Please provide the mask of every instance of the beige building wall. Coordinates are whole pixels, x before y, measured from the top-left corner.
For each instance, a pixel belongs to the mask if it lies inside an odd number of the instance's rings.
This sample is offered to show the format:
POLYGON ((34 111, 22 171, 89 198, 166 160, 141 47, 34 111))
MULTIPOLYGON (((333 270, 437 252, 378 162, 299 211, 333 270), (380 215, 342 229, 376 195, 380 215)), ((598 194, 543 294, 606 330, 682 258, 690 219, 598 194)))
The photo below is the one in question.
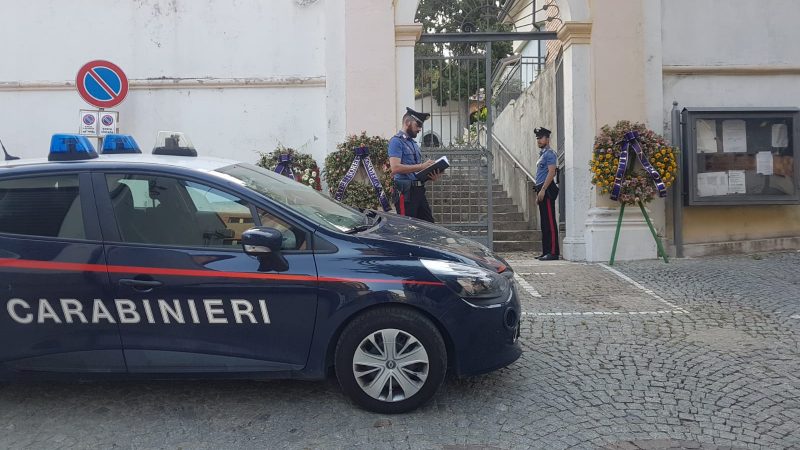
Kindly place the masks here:
MULTIPOLYGON (((548 28, 559 27, 559 41, 548 44, 548 61, 554 61, 556 53, 563 50, 565 99, 565 134, 567 225, 564 253, 568 259, 598 261, 608 259, 619 206, 599 194, 588 184, 588 163, 595 134, 604 124, 612 125, 621 119, 641 122, 670 139, 672 101, 678 101, 681 107, 800 107, 800 47, 785 44, 800 41, 800 29, 792 24, 800 14, 800 2, 733 0, 602 0, 547 0, 560 8, 559 20, 548 23, 548 28), (709 24, 713 24, 714 33, 709 33, 709 24)), ((724 252, 800 248, 800 206, 686 206, 682 221, 686 256, 724 252)), ((655 246, 638 208, 626 208, 623 232, 617 259, 655 258, 655 246)), ((526 139, 510 132, 508 125, 519 121, 522 128, 534 125, 518 111, 522 105, 516 105, 499 117, 497 131, 508 135, 507 147, 524 147, 526 139)), ((674 229, 669 201, 657 199, 647 207, 658 231, 670 244, 674 229)))
MULTIPOLYGON (((800 47, 786 44, 800 41, 800 30, 796 25, 796 18, 800 16, 800 3, 780 0, 765 0, 758 2, 743 0, 711 0, 699 3, 691 0, 661 0, 663 61, 663 112, 668 121, 673 99, 682 107, 721 107, 744 108, 771 107, 800 107, 800 47), (708 23, 713 23, 715 33, 707 33, 708 23)), ((684 209, 683 229, 687 255, 743 251, 800 248, 800 205, 749 205, 745 206, 691 206, 684 209)), ((799 149, 795 142, 795 159, 799 149)))

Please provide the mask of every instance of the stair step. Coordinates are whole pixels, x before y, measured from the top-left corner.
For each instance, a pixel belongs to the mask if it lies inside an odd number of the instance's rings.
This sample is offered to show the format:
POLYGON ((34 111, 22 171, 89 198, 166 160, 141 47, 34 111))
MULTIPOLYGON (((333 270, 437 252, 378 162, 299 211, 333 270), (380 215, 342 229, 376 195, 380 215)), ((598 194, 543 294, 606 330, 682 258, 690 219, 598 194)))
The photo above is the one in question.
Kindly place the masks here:
POLYGON ((537 241, 541 241, 541 235, 539 230, 501 230, 493 229, 493 237, 495 241, 526 241, 530 240, 537 241))
MULTIPOLYGON (((430 199, 436 197, 441 198, 445 197, 454 198, 460 197, 465 198, 474 198, 478 197, 487 198, 487 193, 485 189, 476 189, 473 187, 463 186, 461 187, 450 187, 442 189, 440 188, 430 188, 426 189, 426 196, 430 199)), ((506 191, 493 191, 493 198, 509 197, 506 191)))
POLYGON ((502 241, 494 240, 493 250, 496 252, 516 252, 520 251, 531 252, 541 252, 541 241, 528 240, 524 241, 502 241))
MULTIPOLYGON (((448 224, 458 225, 460 223, 466 225, 478 223, 486 219, 486 213, 461 213, 455 212, 451 213, 447 212, 438 214, 434 213, 434 216, 436 223, 443 224, 446 228, 448 224)), ((511 212, 503 213, 495 212, 493 215, 493 219, 494 223, 503 222, 520 222, 524 220, 524 214, 521 212, 511 212)))
MULTIPOLYGON (((478 213, 486 213, 488 210, 488 206, 484 204, 481 205, 475 204, 469 205, 431 205, 431 209, 434 214, 455 214, 478 213)), ((518 206, 511 204, 506 205, 493 205, 493 213, 512 213, 519 212, 518 206)))
MULTIPOLYGON (((427 195, 428 201, 431 206, 452 206, 456 207, 460 206, 479 205, 486 205, 487 201, 485 197, 481 198, 456 197, 446 196, 439 196, 427 195)), ((513 205, 513 199, 506 196, 502 197, 493 198, 493 206, 506 205, 513 205)))
POLYGON ((538 232, 538 230, 531 230, 531 224, 526 221, 493 221, 493 227, 495 231, 509 231, 526 230, 530 232, 538 232))
MULTIPOLYGON (((426 185, 426 191, 444 190, 451 191, 456 190, 461 191, 465 191, 486 192, 487 190, 486 185, 470 183, 456 183, 452 184, 442 184, 434 185, 430 184, 426 185)), ((491 192, 505 192, 505 190, 501 188, 493 188, 491 192)))

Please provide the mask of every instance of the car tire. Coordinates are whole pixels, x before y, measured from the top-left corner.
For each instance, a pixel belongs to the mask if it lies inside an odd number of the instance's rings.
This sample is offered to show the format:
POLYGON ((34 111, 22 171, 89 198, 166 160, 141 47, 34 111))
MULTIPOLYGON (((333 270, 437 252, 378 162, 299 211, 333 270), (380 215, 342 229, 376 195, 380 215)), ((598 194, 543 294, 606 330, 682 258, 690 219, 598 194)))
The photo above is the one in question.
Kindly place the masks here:
POLYGON ((406 308, 383 307, 369 311, 357 317, 345 327, 338 341, 335 353, 335 369, 341 388, 356 404, 370 411, 386 414, 393 414, 407 412, 417 408, 432 398, 444 380, 447 366, 447 352, 443 338, 435 325, 422 314, 406 308))

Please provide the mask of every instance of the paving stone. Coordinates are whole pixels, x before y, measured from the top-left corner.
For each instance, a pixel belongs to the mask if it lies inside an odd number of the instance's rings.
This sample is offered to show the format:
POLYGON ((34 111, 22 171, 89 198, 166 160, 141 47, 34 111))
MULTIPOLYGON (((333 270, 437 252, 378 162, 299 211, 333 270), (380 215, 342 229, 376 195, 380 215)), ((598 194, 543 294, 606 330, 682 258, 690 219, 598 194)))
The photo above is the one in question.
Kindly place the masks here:
POLYGON ((0 386, 0 448, 449 448, 578 448, 631 449, 654 448, 800 448, 800 319, 791 317, 800 315, 800 252, 746 256, 616 263, 612 271, 602 265, 536 261, 531 253, 504 254, 517 275, 541 296, 520 289, 523 307, 521 344, 525 352, 517 362, 494 373, 463 379, 448 379, 432 403, 412 413, 395 416, 377 415, 358 409, 344 397, 335 381, 154 381, 83 383, 37 383, 0 386))

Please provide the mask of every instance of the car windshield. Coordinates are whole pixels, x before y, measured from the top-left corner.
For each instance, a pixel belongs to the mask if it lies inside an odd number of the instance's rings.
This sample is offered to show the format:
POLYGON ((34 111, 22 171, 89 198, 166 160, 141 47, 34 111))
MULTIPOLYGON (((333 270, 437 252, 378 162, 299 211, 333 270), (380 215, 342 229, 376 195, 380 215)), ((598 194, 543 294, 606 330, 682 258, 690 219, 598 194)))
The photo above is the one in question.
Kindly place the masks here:
POLYGON ((234 178, 248 188, 292 209, 322 227, 335 231, 348 232, 363 226, 368 219, 359 211, 337 202, 332 199, 309 187, 266 169, 250 164, 242 163, 225 167, 215 170, 220 173, 234 178))

